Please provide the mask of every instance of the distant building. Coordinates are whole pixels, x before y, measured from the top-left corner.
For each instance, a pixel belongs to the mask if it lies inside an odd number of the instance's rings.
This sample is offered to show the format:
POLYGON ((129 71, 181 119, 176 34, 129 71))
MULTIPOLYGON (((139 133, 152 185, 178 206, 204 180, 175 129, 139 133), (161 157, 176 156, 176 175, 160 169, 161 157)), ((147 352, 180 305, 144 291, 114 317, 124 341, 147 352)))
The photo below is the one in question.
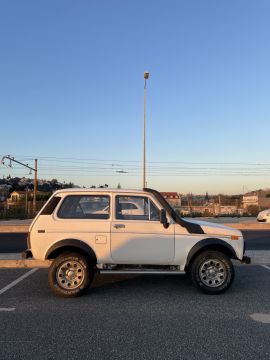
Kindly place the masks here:
POLYGON ((10 194, 10 198, 8 199, 9 203, 10 201, 15 202, 17 202, 23 199, 24 197, 25 199, 26 192, 24 191, 14 191, 10 194))
POLYGON ((224 205, 214 204, 214 214, 219 216, 226 215, 241 215, 243 214, 243 210, 236 205, 224 205))
POLYGON ((218 216, 229 215, 233 216, 237 215, 241 215, 243 214, 243 210, 236 205, 221 205, 217 203, 210 203, 208 204, 200 205, 182 206, 181 208, 181 212, 183 216, 193 214, 199 214, 205 216, 218 216))
POLYGON ((243 208, 246 209, 250 206, 253 205, 257 206, 261 209, 263 209, 270 208, 270 190, 258 190, 256 191, 250 192, 243 195, 243 201, 242 199, 243 204, 243 208))
MULTIPOLYGON (((7 200, 7 208, 18 205, 18 204, 23 202, 27 200, 29 201, 33 199, 34 193, 34 191, 13 191, 10 195, 10 196, 7 200)), ((49 196, 51 194, 47 192, 37 191, 37 197, 43 197, 45 198, 49 196)))
POLYGON ((181 205, 181 195, 176 192, 161 192, 161 195, 168 201, 171 206, 176 207, 180 207, 181 205))

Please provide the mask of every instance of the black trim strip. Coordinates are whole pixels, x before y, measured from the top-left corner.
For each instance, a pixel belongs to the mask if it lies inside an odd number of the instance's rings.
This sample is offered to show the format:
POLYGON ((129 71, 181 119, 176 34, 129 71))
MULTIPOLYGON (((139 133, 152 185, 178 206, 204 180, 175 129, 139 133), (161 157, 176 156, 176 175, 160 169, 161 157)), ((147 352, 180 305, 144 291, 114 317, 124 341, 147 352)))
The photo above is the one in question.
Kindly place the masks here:
POLYGON ((146 188, 142 189, 146 192, 153 194, 160 203, 172 218, 175 222, 182 226, 186 228, 189 233, 198 234, 204 234, 204 232, 201 226, 197 224, 195 224, 191 222, 186 221, 179 215, 178 215, 166 200, 158 191, 148 188, 146 188))

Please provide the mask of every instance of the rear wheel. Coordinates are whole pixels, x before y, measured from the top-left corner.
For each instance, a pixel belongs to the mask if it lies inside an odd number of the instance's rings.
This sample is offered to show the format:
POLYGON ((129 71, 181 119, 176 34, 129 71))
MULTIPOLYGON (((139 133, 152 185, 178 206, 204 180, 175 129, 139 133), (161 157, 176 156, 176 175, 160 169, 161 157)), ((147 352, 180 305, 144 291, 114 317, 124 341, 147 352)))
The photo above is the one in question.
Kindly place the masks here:
POLYGON ((65 252, 57 257, 50 266, 48 276, 49 284, 54 293, 62 297, 73 297, 80 296, 90 285, 93 279, 94 273, 94 267, 89 261, 86 257, 78 253, 65 252))
POLYGON ((230 259, 224 254, 220 252, 216 251, 206 251, 199 254, 193 261, 190 268, 190 272, 193 283, 202 291, 208 294, 219 294, 224 292, 230 287, 233 282, 234 278, 234 268, 232 264, 230 259))

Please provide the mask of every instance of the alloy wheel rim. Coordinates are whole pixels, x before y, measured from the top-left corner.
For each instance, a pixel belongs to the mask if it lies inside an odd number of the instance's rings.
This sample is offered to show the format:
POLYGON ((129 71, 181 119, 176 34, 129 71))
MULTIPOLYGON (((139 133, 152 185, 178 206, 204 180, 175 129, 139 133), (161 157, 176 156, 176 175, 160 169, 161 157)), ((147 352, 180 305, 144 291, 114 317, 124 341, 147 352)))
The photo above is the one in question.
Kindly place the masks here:
POLYGON ((215 288, 220 286, 223 285, 227 277, 227 270, 224 264, 224 263, 219 260, 215 259, 208 259, 202 263, 199 269, 199 275, 200 279, 203 283, 209 287, 215 288))
POLYGON ((68 290, 73 290, 77 288, 81 285, 84 280, 85 276, 85 272, 83 266, 77 261, 64 261, 59 267, 56 274, 56 278, 58 283, 63 289, 68 290))

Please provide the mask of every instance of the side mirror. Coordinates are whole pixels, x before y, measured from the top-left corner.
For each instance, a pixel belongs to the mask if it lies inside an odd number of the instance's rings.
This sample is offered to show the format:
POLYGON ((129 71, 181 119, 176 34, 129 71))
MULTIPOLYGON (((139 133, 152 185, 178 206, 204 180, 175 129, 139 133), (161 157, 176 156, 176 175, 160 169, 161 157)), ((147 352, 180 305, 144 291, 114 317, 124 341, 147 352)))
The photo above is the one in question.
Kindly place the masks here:
POLYGON ((165 209, 161 209, 160 212, 160 221, 166 229, 169 225, 167 218, 165 209))

